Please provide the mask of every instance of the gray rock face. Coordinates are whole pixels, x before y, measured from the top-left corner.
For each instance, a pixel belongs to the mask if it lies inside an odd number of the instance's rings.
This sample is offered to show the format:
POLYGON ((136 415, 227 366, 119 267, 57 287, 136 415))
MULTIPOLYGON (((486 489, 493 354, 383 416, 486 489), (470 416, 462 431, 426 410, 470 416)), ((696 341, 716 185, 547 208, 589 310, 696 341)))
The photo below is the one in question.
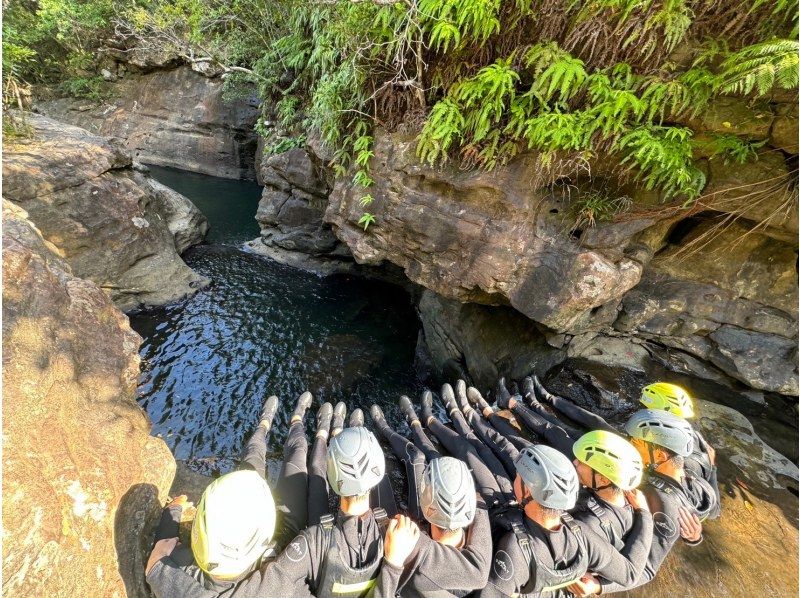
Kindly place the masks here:
POLYGON ((531 374, 542 375, 565 357, 565 351, 548 345, 544 336, 528 318, 508 307, 491 307, 472 304, 462 304, 454 300, 446 299, 427 289, 422 295, 418 304, 418 311, 422 325, 420 344, 428 354, 438 375, 448 380, 463 377, 482 389, 493 388, 499 376, 518 379, 531 374))
POLYGON ((149 436, 150 422, 135 400, 139 369, 139 336, 131 329, 127 318, 94 283, 74 276, 68 264, 27 218, 25 211, 5 199, 3 203, 3 489, 3 596, 150 596, 144 577, 144 564, 160 510, 175 472, 175 461, 163 440, 149 436))
POLYGON ((120 309, 130 310, 138 307, 168 303, 192 293, 207 283, 207 279, 196 274, 179 258, 176 248, 203 237, 204 219, 175 197, 160 190, 131 169, 131 158, 113 143, 79 128, 62 124, 42 116, 30 115, 29 120, 35 131, 34 139, 5 145, 3 156, 4 196, 26 210, 47 241, 54 245, 76 275, 89 279, 105 290, 120 309), (171 222, 176 233, 175 238, 167 224, 171 222), (189 221, 198 226, 189 231, 189 221))
POLYGON ((323 273, 352 271, 355 265, 347 246, 335 236, 330 226, 323 219, 330 189, 325 177, 325 169, 316 157, 304 149, 295 148, 283 153, 274 155, 262 155, 257 179, 265 187, 255 216, 261 228, 261 237, 246 244, 249 249, 281 262, 297 267, 323 273))
POLYGON ((167 226, 174 239, 176 252, 181 255, 186 249, 203 241, 209 229, 208 221, 202 213, 188 198, 168 187, 149 177, 139 175, 134 177, 138 184, 149 187, 153 196, 160 204, 159 212, 166 220, 167 226))
POLYGON ((254 178, 257 136, 253 128, 259 115, 259 99, 255 96, 243 99, 228 99, 224 97, 222 79, 203 76, 186 65, 168 70, 158 70, 141 74, 128 74, 114 84, 114 98, 95 105, 85 100, 63 99, 41 103, 36 107, 48 116, 82 127, 100 135, 119 138, 138 161, 188 170, 226 178, 254 178))
MULTIPOLYGON (((709 367, 757 389, 797 395, 798 391, 797 358, 797 191, 786 184, 791 177, 781 156, 773 152, 743 166, 716 159, 709 161, 707 193, 693 211, 661 207, 656 199, 638 198, 635 205, 647 206, 618 220, 569 234, 569 205, 538 185, 534 157, 525 154, 492 173, 428 168, 417 163, 414 138, 399 133, 377 135, 372 169, 375 222, 366 233, 356 224, 363 210, 357 201, 364 192, 345 180, 336 183, 325 216, 359 262, 373 264, 389 261, 403 268, 409 279, 451 300, 489 305, 510 305, 540 329, 550 345, 574 355, 642 370, 651 350, 643 347, 650 341, 684 352, 683 365, 706 375, 709 367)), ((465 333, 466 323, 454 322, 439 343, 430 320, 424 336, 439 367, 445 358, 463 359, 486 326, 476 323, 472 334, 465 333)), ((732 111, 748 112, 735 120, 738 126, 766 138, 775 115, 724 102, 718 112, 709 112, 702 126, 723 129, 732 111)), ((469 372, 481 379, 490 368, 473 360, 469 372)), ((463 310, 452 309, 449 317, 464 320, 463 310)), ((441 330, 445 312, 439 308, 436 319, 441 330)), ((507 327, 500 317, 498 331, 507 327)))
POLYGON ((569 331, 596 308, 618 299, 639 281, 643 264, 623 254, 619 246, 593 250, 572 241, 563 220, 557 215, 565 206, 535 187, 535 164, 532 156, 526 156, 493 173, 448 169, 440 171, 421 166, 415 157, 415 138, 398 135, 377 136, 373 169, 374 186, 369 191, 376 199, 369 209, 378 219, 367 234, 356 224, 363 210, 358 202, 364 190, 354 189, 349 181, 341 181, 334 187, 326 216, 338 237, 347 243, 358 262, 375 264, 387 260, 401 266, 412 281, 431 289, 445 297, 484 304, 508 304, 535 321, 557 331, 569 331))

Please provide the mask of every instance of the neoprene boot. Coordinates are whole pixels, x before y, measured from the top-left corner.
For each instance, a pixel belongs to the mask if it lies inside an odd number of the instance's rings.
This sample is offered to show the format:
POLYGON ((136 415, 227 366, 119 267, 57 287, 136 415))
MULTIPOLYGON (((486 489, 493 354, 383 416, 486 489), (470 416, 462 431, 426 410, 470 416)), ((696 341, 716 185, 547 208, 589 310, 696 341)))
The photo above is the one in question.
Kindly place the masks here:
POLYGON ((497 389, 497 396, 496 401, 498 406, 502 409, 509 409, 509 400, 511 399, 511 395, 505 385, 505 378, 501 377, 498 382, 497 389))
POLYGON ((373 404, 370 409, 370 416, 374 424, 378 431, 382 433, 388 426, 383 412, 381 408, 377 405, 373 404))
POLYGON ((456 396, 461 410, 466 413, 467 411, 471 410, 467 395, 467 387, 465 382, 463 379, 459 379, 456 384, 455 389, 456 396))
POLYGON ((346 404, 343 402, 338 402, 334 408, 331 426, 331 437, 333 437, 340 433, 344 427, 344 423, 346 415, 346 404))
MULTIPOLYGON (((427 425, 428 421, 433 417, 432 409, 433 403, 433 395, 431 391, 427 390, 423 392, 421 399, 421 409, 422 419, 423 425, 427 425)), ((447 386, 449 389, 449 385, 444 385, 447 386)))
POLYGON ((404 395, 399 398, 398 405, 400 410, 403 414, 410 426, 414 421, 419 421, 419 418, 409 397, 404 395))
POLYGON ((316 435, 319 436, 321 432, 327 436, 330 431, 331 421, 333 412, 333 408, 331 404, 325 401, 319 409, 317 413, 317 422, 316 435))
POLYGON ((541 383, 537 376, 533 376, 533 381, 534 395, 537 400, 552 404, 552 400, 551 395, 544 387, 541 383))
MULTIPOLYGON (((441 393, 441 397, 445 405, 446 409, 449 415, 454 411, 458 411, 458 407, 453 389, 451 385, 446 383, 442 386, 441 393)), ((424 412, 424 406, 423 409, 424 412)))
POLYGON ((349 427, 362 427, 364 424, 364 417, 363 412, 360 408, 356 408, 356 409, 352 411, 349 421, 349 427))
POLYGON ((278 397, 273 395, 266 400, 263 406, 260 414, 259 425, 265 428, 268 434, 270 430, 277 410, 278 402, 278 397))
POLYGON ((469 387, 467 390, 467 397, 469 401, 473 404, 483 413, 487 409, 491 408, 488 403, 477 389, 473 387, 469 387))
POLYGON ((304 417, 307 410, 311 405, 313 398, 312 394, 307 391, 303 393, 299 397, 291 419, 299 418, 301 422, 304 418, 304 417))

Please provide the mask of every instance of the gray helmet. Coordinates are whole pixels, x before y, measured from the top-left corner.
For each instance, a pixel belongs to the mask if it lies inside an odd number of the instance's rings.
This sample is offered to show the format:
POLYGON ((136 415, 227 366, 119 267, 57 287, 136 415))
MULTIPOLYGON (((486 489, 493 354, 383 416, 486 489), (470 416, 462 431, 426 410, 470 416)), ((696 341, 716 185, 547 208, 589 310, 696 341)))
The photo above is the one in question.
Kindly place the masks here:
POLYGON ((534 500, 541 505, 548 508, 563 510, 569 510, 575 506, 579 490, 579 482, 577 473, 571 461, 559 451, 546 445, 534 445, 521 450, 514 463, 517 471, 534 500))
POLYGON ((625 429, 629 436, 669 450, 680 456, 685 457, 691 454, 694 447, 693 430, 690 424, 684 419, 672 413, 661 410, 647 410, 638 411, 632 415, 625 425, 625 429))
POLYGON ((476 507, 476 498, 474 480, 466 464, 461 460, 451 457, 440 457, 432 460, 425 466, 420 487, 420 505, 425 519, 436 526, 446 529, 456 529, 466 527, 472 523, 476 507))
POLYGON ((353 496, 365 494, 379 483, 385 472, 385 460, 383 452, 375 436, 366 428, 360 426, 345 429, 330 441, 327 454, 327 476, 329 484, 335 493, 340 496, 353 496))

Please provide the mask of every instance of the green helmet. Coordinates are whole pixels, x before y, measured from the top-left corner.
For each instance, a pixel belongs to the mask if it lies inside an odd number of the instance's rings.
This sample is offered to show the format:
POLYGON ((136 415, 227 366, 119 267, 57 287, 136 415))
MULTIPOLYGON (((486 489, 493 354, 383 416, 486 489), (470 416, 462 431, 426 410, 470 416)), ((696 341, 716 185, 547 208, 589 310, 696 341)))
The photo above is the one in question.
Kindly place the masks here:
POLYGON ((637 487, 641 481, 643 469, 642 459, 635 447, 619 435, 603 430, 596 430, 587 433, 580 437, 573 445, 573 452, 576 458, 596 472, 606 477, 616 486, 623 490, 630 490, 637 487))
POLYGON ((643 387, 640 401, 646 408, 667 411, 686 419, 694 417, 694 409, 692 399, 684 389, 674 384, 663 382, 657 382, 643 387))
POLYGON ((250 470, 240 470, 224 475, 213 482, 206 488, 198 505, 191 533, 191 547, 197 565, 205 572, 217 579, 234 579, 257 565, 260 558, 269 548, 275 530, 276 510, 270 490, 266 482, 257 472, 250 470))

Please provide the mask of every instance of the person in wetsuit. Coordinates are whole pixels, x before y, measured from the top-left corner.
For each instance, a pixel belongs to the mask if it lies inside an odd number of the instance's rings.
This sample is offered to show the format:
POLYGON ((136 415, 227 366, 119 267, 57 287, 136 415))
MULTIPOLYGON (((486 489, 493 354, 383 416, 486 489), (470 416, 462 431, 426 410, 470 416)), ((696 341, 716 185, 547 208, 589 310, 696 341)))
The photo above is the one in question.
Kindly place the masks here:
MULTIPOLYGON (((262 494, 249 490, 244 497, 242 491, 226 492, 222 501, 213 483, 205 492, 216 499, 210 502, 215 508, 199 508, 194 527, 208 527, 207 541, 193 542, 191 550, 180 546, 173 552, 177 539, 157 543, 150 560, 147 579, 157 598, 179 596, 192 598, 235 597, 283 597, 290 583, 293 597, 312 596, 311 587, 298 570, 308 563, 297 557, 297 547, 310 547, 311 543, 297 544, 299 531, 305 529, 308 512, 327 503, 327 489, 323 486, 314 490, 309 484, 306 462, 307 444, 303 427, 303 417, 312 400, 309 392, 300 397, 291 420, 289 433, 284 448, 284 464, 275 489, 283 506, 278 519, 285 527, 282 535, 293 540, 281 555, 272 550, 260 558, 260 567, 257 561, 243 563, 235 576, 209 574, 207 562, 215 563, 219 558, 208 556, 214 551, 201 548, 219 544, 239 555, 241 549, 236 537, 223 533, 232 519, 247 523, 242 530, 246 538, 252 538, 258 519, 251 521, 253 514, 248 508, 249 499, 263 502, 262 494)), ((277 399, 271 397, 265 406, 259 426, 247 445, 242 467, 264 476, 266 457, 266 439, 275 411, 277 399)), ((412 540, 419 531, 406 517, 391 521, 386 536, 387 549, 384 559, 401 567, 414 545, 412 540)), ((324 404, 318 411, 315 446, 327 441, 327 433, 332 423, 332 433, 341 431, 345 414, 344 405, 340 403, 334 411, 332 422, 330 405, 324 404)), ((176 536, 180 511, 174 506, 161 518, 169 522, 167 534, 176 536)), ((385 589, 375 587, 375 597, 394 596, 394 586, 385 589)), ((351 423, 363 424, 363 417, 357 409, 351 417, 351 423)), ((364 543, 376 545, 375 534, 364 534, 364 543)), ((318 568, 323 560, 318 558, 312 566, 318 568)), ((323 456, 327 462, 327 445, 323 456)))
MULTIPOLYGON (((498 386, 498 405, 502 408, 507 408, 529 429, 566 455, 571 455, 573 443, 582 435, 581 431, 570 427, 548 411, 536 398, 545 392, 537 380, 529 377, 524 380, 525 404, 519 395, 512 397, 501 380, 498 386)), ((690 544, 698 541, 702 521, 719 513, 719 503, 718 490, 695 472, 694 468, 686 466, 688 474, 684 479, 685 489, 694 502, 693 508, 685 511, 680 518, 681 525, 680 530, 683 537, 690 544)), ((602 417, 579 407, 563 398, 550 395, 548 400, 557 411, 575 419, 580 424, 611 432, 616 432, 602 417)), ((697 463, 693 458, 698 452, 694 450, 686 463, 697 463)), ((693 439, 698 435, 691 426, 693 439)), ((716 472, 712 477, 716 484, 716 472)))
POLYGON ((576 583, 589 571, 595 571, 622 584, 633 583, 640 575, 649 550, 650 536, 643 534, 624 555, 614 549, 607 541, 573 519, 567 512, 574 507, 578 496, 578 476, 570 460, 554 448, 544 445, 533 445, 520 451, 515 463, 517 475, 514 481, 514 490, 524 513, 523 520, 501 538, 497 546, 488 583, 479 596, 486 598, 501 596, 568 596, 567 587, 576 583))
MULTIPOLYGON (((652 545, 642 574, 632 583, 624 584, 595 577, 582 581, 584 595, 591 593, 610 593, 628 590, 646 584, 655 577, 661 565, 680 535, 682 512, 694 509, 694 499, 690 496, 692 484, 686 485, 687 472, 684 467, 684 460, 692 453, 694 438, 692 428, 683 418, 663 410, 640 410, 629 419, 625 427, 633 445, 639 453, 647 471, 646 482, 642 488, 653 516, 654 529, 652 545)), ((697 545, 702 539, 701 535, 698 540, 688 543, 697 545)))
MULTIPOLYGON (((307 508, 307 482, 306 463, 307 443, 303 429, 303 418, 312 398, 310 393, 302 393, 293 414, 284 452, 284 463, 275 489, 280 501, 293 508, 279 508, 277 514, 266 479, 266 459, 267 439, 277 408, 278 399, 274 395, 268 398, 261 412, 257 428, 246 444, 239 470, 221 477, 208 486, 202 496, 192 528, 191 548, 178 543, 178 527, 184 500, 173 501, 164 511, 156 533, 156 543, 146 567, 146 579, 156 597, 192 596, 205 598, 230 595, 255 572, 270 586, 275 570, 271 565, 278 553, 272 541, 277 519, 279 531, 276 535, 290 538, 306 526, 307 508)), ((311 596, 307 590, 297 596, 311 596)))
POLYGON ((422 534, 405 567, 384 566, 381 573, 385 585, 394 584, 398 595, 404 597, 421 597, 444 598, 455 596, 464 596, 486 584, 492 555, 492 541, 487 510, 483 499, 477 500, 473 477, 466 464, 460 460, 430 452, 432 459, 427 462, 425 453, 391 428, 386 420, 380 407, 373 405, 370 411, 373 422, 380 433, 389 443, 396 456, 405 464, 408 477, 409 508, 418 521, 429 523, 429 535, 422 534))
MULTIPOLYGON (((536 376, 525 379, 525 397, 531 408, 542 414, 541 402, 547 404, 560 413, 589 429, 616 431, 604 418, 577 405, 565 398, 549 393, 536 376)), ((645 386, 639 399, 646 409, 663 410, 688 420, 695 417, 694 402, 685 390, 677 385, 664 382, 657 382, 645 386)), ((710 520, 720 517, 720 494, 717 477, 716 456, 715 451, 696 428, 692 426, 694 445, 692 453, 685 460, 685 468, 695 479, 702 478, 710 485, 716 498, 715 505, 706 515, 710 520)))

